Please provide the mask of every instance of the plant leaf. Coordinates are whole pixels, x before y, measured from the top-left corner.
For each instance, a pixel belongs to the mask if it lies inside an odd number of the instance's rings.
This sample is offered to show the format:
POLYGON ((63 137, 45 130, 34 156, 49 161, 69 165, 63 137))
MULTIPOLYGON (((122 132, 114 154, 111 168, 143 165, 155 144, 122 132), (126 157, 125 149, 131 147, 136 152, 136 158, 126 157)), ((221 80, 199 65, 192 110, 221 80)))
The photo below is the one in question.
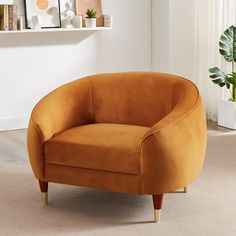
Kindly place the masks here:
POLYGON ((221 87, 223 87, 227 84, 223 83, 220 83, 218 85, 221 87))
POLYGON ((221 36, 220 39, 219 45, 220 49, 219 50, 221 55, 223 55, 223 56, 227 62, 236 62, 236 27, 232 25, 227 29, 224 32, 221 36))
POLYGON ((221 87, 225 86, 225 84, 228 88, 227 84, 229 84, 228 80, 227 80, 229 75, 226 75, 222 70, 217 67, 214 67, 209 69, 210 75, 209 77, 212 79, 212 82, 220 86, 221 87))
POLYGON ((96 16, 97 12, 92 9, 87 9, 86 14, 88 19, 89 18, 96 18, 96 16))
POLYGON ((224 80, 220 78, 219 80, 219 78, 211 81, 216 84, 223 83, 224 81, 224 80))
POLYGON ((220 71, 221 70, 217 67, 214 67, 209 69, 209 73, 216 73, 220 71))

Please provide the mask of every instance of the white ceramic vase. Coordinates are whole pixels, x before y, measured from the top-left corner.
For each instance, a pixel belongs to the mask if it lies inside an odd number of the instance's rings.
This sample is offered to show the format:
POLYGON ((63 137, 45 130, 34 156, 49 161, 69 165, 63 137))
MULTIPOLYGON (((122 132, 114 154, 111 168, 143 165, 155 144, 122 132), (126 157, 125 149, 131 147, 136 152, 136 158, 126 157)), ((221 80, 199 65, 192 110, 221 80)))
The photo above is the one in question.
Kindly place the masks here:
POLYGON ((232 129, 236 129, 236 103, 234 102, 232 102, 226 99, 224 99, 219 101, 218 112, 218 125, 228 128, 232 129))
POLYGON ((82 28, 82 23, 83 19, 82 21, 82 16, 77 15, 76 17, 75 15, 71 21, 72 24, 74 28, 82 28))
POLYGON ((96 28, 96 18, 85 18, 85 26, 88 28, 96 28))

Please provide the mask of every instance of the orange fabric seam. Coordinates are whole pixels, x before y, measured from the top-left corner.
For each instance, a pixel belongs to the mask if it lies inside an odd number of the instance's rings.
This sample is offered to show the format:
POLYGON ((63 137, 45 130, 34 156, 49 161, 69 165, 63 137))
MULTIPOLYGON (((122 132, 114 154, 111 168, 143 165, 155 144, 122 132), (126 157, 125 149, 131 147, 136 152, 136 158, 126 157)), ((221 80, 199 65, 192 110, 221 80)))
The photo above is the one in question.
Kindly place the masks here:
POLYGON ((82 167, 77 167, 73 166, 63 165, 51 163, 46 163, 45 167, 47 165, 54 166, 65 167, 72 168, 76 168, 88 170, 94 171, 93 170, 104 172, 119 174, 122 174, 134 176, 140 176, 140 174, 133 174, 125 172, 113 171, 106 170, 96 169, 92 168, 94 169, 82 167))
MULTIPOLYGON (((34 121, 32 117, 31 116, 31 120, 37 131, 39 135, 41 141, 41 145, 43 145, 44 142, 43 139, 42 133, 40 129, 34 121)), ((44 165, 43 172, 43 176, 45 179, 45 172, 46 174, 45 165, 45 161, 44 148, 42 148, 43 154, 43 161, 42 159, 43 163, 43 167, 44 165)))
POLYGON ((36 128, 37 132, 38 132, 42 143, 44 143, 43 135, 42 134, 41 130, 35 122, 31 116, 31 120, 34 125, 36 128))

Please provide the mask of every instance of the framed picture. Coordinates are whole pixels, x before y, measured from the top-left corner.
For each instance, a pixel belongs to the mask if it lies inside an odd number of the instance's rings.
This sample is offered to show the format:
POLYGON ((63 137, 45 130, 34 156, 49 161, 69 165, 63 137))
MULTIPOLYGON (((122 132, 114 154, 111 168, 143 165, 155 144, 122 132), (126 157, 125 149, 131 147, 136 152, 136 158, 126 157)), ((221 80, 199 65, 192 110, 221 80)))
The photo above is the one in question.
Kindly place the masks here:
POLYGON ((87 9, 94 9, 97 13, 97 26, 104 26, 104 21, 102 13, 102 7, 101 0, 75 0, 76 8, 76 15, 81 15, 83 18, 83 26, 85 26, 85 21, 86 13, 87 9))
POLYGON ((26 23, 26 28, 31 28, 31 22, 33 18, 38 17, 40 24, 42 28, 56 28, 61 27, 61 21, 60 4, 60 0, 24 0, 25 5, 26 23))

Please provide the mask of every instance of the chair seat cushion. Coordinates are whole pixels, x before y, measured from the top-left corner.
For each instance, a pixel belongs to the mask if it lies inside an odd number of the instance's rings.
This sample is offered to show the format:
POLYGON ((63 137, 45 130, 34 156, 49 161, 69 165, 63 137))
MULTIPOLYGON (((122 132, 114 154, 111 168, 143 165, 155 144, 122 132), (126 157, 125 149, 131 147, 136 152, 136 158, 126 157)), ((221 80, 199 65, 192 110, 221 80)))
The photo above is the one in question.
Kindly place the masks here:
POLYGON ((84 168, 131 174, 140 174, 140 155, 141 143, 144 136, 150 128, 147 127, 118 124, 102 124, 95 124, 80 126, 67 130, 57 134, 44 144, 44 151, 46 164, 51 164, 67 166, 84 168))

